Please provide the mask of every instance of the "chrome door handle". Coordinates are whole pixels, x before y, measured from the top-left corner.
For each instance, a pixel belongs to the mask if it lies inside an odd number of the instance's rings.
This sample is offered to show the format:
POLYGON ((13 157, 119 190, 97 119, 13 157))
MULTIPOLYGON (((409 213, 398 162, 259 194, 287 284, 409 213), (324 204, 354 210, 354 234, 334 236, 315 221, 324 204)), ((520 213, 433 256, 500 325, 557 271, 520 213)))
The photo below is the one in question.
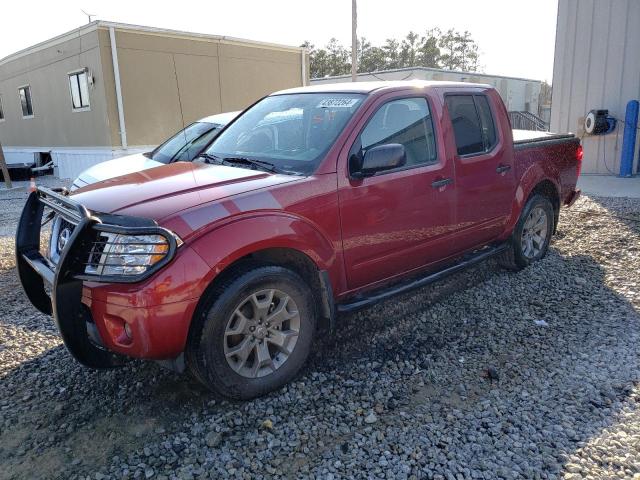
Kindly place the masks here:
POLYGON ((440 188, 450 184, 454 182, 452 178, 443 178, 445 179, 441 179, 433 181, 431 185, 434 188, 440 188))
POLYGON ((510 170, 511 169, 511 165, 499 164, 497 168, 496 167, 496 172, 500 174, 504 173, 510 170))

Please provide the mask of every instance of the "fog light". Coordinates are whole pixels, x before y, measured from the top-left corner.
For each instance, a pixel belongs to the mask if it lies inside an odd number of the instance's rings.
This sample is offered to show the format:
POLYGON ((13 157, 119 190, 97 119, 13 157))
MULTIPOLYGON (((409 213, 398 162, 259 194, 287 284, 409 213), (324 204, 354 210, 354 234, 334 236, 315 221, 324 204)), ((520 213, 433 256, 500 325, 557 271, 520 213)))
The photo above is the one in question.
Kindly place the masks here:
POLYGON ((124 331, 128 339, 132 339, 132 333, 131 328, 128 323, 125 322, 124 325, 124 331))

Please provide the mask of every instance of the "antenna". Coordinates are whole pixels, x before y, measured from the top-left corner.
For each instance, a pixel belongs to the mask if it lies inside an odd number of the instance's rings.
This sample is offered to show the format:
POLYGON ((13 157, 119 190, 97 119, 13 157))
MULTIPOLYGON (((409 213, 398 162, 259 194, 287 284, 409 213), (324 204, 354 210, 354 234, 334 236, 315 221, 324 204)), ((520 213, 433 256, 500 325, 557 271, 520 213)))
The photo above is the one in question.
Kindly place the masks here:
POLYGON ((85 15, 86 15, 88 19, 88 23, 90 23, 92 22, 92 18, 90 17, 94 17, 97 15, 93 14, 90 14, 85 11, 81 9, 81 12, 85 15))

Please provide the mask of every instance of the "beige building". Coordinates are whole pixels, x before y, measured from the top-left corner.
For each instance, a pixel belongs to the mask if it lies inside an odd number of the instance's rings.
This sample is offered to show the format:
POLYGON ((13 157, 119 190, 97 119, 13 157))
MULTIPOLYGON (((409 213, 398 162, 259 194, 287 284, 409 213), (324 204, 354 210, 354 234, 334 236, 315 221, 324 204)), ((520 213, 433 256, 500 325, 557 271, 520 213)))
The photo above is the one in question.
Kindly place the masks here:
MULTIPOLYGON (((448 81, 456 81, 487 84, 491 85, 497 89, 509 111, 525 111, 538 115, 538 108, 539 96, 541 89, 541 81, 521 78, 500 76, 474 72, 466 72, 423 67, 408 67, 397 69, 380 71, 368 73, 360 73, 356 76, 358 81, 395 80, 410 80, 414 79, 423 80, 448 81)), ((312 79, 311 84, 333 83, 351 81, 351 75, 345 75, 331 77, 312 79)))
MULTIPOLYGON (((619 175, 626 105, 631 100, 640 100, 640 0, 559 0, 557 23, 551 116, 551 131, 573 132, 581 137, 584 150, 582 174, 619 175), (608 109, 610 114, 619 121, 613 133, 603 135, 585 135, 584 120, 589 110, 608 109)), ((633 173, 639 172, 638 150, 640 141, 636 141, 636 150, 634 156, 633 173)))
POLYGON ((100 21, 96 21, 75 30, 6 57, 0 61, 0 140, 10 167, 53 160, 60 177, 71 178, 93 164, 125 154, 147 151, 193 121, 212 114, 242 109, 272 91, 307 84, 308 58, 304 49, 220 36, 190 33, 100 21))

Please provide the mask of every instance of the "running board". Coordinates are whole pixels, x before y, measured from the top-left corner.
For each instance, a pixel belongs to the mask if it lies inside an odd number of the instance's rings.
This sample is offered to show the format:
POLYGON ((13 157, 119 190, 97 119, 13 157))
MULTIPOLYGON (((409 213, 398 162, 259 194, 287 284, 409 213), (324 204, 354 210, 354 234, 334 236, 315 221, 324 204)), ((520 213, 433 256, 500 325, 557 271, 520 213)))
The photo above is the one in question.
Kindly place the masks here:
POLYGON ((372 305, 390 298, 396 295, 408 292, 422 287, 435 282, 448 276, 479 263, 504 251, 508 248, 508 244, 504 243, 494 246, 490 246, 463 256, 460 261, 439 271, 429 273, 425 276, 381 290, 374 291, 369 294, 359 295, 354 298, 349 302, 336 305, 338 313, 349 313, 372 305))

